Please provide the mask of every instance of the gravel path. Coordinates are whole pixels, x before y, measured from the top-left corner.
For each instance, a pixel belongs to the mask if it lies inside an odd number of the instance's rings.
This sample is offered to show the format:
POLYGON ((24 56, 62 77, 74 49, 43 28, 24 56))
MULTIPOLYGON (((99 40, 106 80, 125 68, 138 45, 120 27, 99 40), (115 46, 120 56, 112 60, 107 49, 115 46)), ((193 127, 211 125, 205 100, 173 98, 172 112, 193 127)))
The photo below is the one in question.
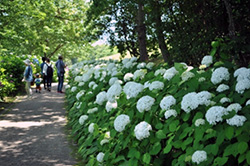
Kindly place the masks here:
POLYGON ((70 155, 71 153, 64 129, 66 122, 64 104, 64 94, 56 93, 56 88, 57 84, 53 84, 51 93, 42 89, 42 94, 33 92, 33 96, 32 99, 19 98, 14 106, 12 106, 9 112, 0 119, 0 166, 71 166, 77 163, 74 158, 70 155))

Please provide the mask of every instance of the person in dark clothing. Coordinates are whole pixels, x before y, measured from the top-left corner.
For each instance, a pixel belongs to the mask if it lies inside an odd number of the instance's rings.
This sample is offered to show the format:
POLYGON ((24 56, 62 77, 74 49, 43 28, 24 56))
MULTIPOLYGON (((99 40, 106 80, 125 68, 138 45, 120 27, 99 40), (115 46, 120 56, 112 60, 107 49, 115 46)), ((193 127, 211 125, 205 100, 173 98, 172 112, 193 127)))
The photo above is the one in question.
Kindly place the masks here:
POLYGON ((63 91, 62 91, 64 79, 65 69, 64 69, 66 66, 63 61, 63 57, 61 55, 60 57, 59 55, 58 60, 55 65, 56 65, 57 70, 58 82, 57 92, 59 93, 63 93, 63 91))
POLYGON ((44 89, 47 89, 47 76, 46 76, 44 72, 43 74, 43 70, 45 64, 46 64, 45 60, 46 62, 46 57, 42 57, 43 64, 42 62, 40 68, 41 66, 41 73, 43 81, 44 87, 44 89))
POLYGON ((44 73, 47 80, 47 87, 48 91, 51 91, 51 86, 53 75, 53 68, 51 62, 50 64, 50 60, 48 57, 46 60, 46 63, 43 68, 43 73, 44 73))

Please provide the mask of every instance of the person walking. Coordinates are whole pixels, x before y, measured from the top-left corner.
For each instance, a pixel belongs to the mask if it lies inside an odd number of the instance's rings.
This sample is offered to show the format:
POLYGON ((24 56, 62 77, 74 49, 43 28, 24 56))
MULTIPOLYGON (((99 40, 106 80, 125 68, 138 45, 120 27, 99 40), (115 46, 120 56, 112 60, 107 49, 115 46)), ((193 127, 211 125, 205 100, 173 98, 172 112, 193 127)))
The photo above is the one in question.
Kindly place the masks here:
POLYGON ((57 73, 58 79, 58 83, 57 92, 59 93, 63 93, 63 91, 62 91, 64 79, 65 69, 64 69, 66 66, 63 61, 63 58, 60 54, 58 57, 58 61, 56 63, 57 73))
POLYGON ((41 80, 40 75, 38 72, 36 75, 36 79, 34 81, 36 85, 36 94, 37 92, 41 93, 41 86, 40 86, 42 79, 41 80))
POLYGON ((46 63, 43 68, 43 73, 44 73, 47 80, 47 87, 48 91, 51 91, 51 86, 53 75, 53 68, 51 62, 50 64, 50 60, 48 57, 46 60, 46 63))
POLYGON ((29 59, 25 59, 27 60, 24 60, 24 62, 26 66, 24 72, 24 77, 22 81, 25 81, 25 88, 28 98, 31 98, 32 92, 31 87, 31 83, 33 80, 33 73, 32 69, 30 65, 31 63, 29 59))
POLYGON ((41 66, 41 73, 43 81, 44 87, 44 89, 47 89, 47 78, 43 72, 44 65, 46 64, 45 60, 46 62, 46 57, 42 57, 42 61, 44 62, 42 62, 40 68, 41 66))

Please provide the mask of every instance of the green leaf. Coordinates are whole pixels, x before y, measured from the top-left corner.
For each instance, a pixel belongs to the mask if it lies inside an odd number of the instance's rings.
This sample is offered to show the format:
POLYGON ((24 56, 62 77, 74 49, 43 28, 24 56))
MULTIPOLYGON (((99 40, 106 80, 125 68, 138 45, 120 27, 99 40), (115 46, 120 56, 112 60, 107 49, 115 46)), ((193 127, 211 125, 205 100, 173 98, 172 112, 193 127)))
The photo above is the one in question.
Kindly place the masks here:
POLYGON ((128 157, 131 158, 135 158, 140 159, 140 152, 135 149, 136 148, 132 148, 129 150, 128 157))
POLYGON ((116 157, 116 159, 115 159, 110 163, 116 163, 122 160, 125 160, 125 157, 122 155, 118 155, 120 156, 116 157))
POLYGON ((164 148, 163 153, 166 154, 170 152, 172 148, 172 144, 168 143, 170 144, 166 144, 168 145, 164 148))
POLYGON ((129 166, 137 166, 138 164, 138 160, 134 158, 131 158, 129 161, 129 166))
POLYGON ((150 152, 151 155, 155 155, 159 153, 161 149, 161 143, 160 142, 156 142, 153 146, 150 152))
POLYGON ((248 144, 245 142, 239 142, 238 145, 238 150, 240 154, 243 154, 248 148, 248 144))
POLYGON ((217 157, 214 161, 214 165, 218 165, 221 166, 225 164, 227 162, 228 158, 229 157, 217 157))
POLYGON ((230 141, 233 137, 234 133, 234 128, 230 126, 225 129, 225 133, 226 139, 227 137, 230 141))
POLYGON ((248 151, 246 155, 246 159, 248 164, 250 165, 250 151, 248 151))
MULTIPOLYGON (((161 123, 157 123, 155 127, 157 129, 161 129, 163 126, 163 124, 161 123)), ((132 112, 132 111, 131 110, 131 112, 132 112)))
POLYGON ((160 130, 156 132, 156 137, 159 139, 165 139, 166 138, 166 134, 162 131, 164 130, 160 130))
POLYGON ((142 158, 144 163, 149 164, 151 159, 151 157, 149 153, 145 153, 143 156, 143 158, 142 158))

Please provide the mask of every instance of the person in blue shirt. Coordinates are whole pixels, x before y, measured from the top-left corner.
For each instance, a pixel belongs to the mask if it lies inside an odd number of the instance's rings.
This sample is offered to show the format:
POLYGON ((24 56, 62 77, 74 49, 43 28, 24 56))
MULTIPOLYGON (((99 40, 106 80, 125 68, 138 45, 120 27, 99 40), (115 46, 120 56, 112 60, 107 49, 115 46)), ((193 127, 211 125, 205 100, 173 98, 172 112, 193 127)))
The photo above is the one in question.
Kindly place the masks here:
POLYGON ((47 63, 45 62, 47 58, 46 57, 42 57, 43 64, 42 62, 40 68, 41 66, 41 73, 43 81, 44 87, 44 89, 47 89, 47 77, 43 71, 45 71, 43 69, 45 64, 47 63))
POLYGON ((62 91, 64 79, 65 69, 64 69, 66 66, 63 61, 63 57, 60 55, 59 54, 58 60, 55 65, 56 65, 57 70, 58 82, 57 92, 59 93, 63 93, 63 91, 62 91))
POLYGON ((31 65, 31 63, 29 59, 26 59, 24 62, 26 66, 25 71, 24 69, 24 74, 23 74, 24 76, 23 81, 25 81, 25 88, 28 98, 31 98, 32 92, 31 87, 31 83, 33 80, 33 74, 32 69, 30 65, 31 65))

